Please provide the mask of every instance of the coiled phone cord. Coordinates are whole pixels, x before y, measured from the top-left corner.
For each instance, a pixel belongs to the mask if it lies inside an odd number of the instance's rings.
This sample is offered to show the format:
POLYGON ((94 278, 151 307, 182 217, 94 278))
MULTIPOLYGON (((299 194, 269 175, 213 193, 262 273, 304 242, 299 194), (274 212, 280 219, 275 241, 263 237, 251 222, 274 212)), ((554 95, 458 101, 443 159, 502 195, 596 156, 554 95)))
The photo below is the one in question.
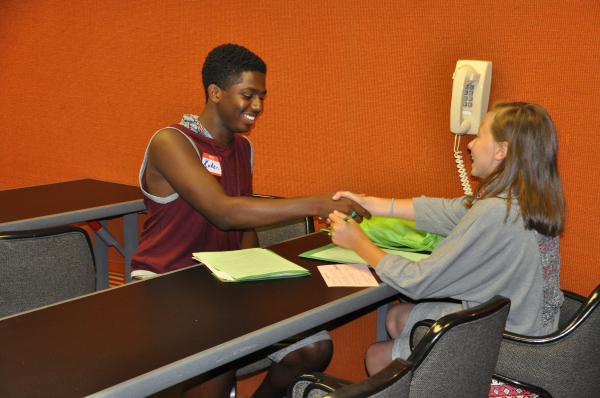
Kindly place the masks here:
POLYGON ((461 182, 465 195, 473 195, 473 194, 469 179, 467 172, 466 172, 463 160, 462 151, 459 151, 460 138, 461 134, 455 134, 454 153, 461 182))

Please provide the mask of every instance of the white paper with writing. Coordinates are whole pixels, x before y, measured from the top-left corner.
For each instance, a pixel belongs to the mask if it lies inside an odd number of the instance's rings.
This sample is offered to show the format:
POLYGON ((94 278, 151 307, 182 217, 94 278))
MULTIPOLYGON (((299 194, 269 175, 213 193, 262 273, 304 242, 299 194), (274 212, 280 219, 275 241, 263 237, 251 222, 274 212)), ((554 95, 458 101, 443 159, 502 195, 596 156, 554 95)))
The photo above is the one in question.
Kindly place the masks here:
POLYGON ((364 264, 336 264, 330 265, 317 266, 328 287, 359 287, 378 286, 379 284, 369 270, 368 266, 364 264))

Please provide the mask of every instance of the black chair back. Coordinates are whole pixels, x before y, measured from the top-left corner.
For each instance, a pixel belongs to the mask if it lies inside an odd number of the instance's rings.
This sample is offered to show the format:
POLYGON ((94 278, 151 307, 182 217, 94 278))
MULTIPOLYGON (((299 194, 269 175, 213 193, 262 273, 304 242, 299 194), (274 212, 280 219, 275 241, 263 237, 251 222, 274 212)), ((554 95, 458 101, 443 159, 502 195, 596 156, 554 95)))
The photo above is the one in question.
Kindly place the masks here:
MULTIPOLYGON (((259 246, 263 247, 275 244, 287 240, 299 237, 311 233, 315 231, 314 220, 311 216, 303 218, 268 226, 257 228, 255 230, 257 234, 259 242, 259 246)), ((256 194, 255 197, 275 199, 273 200, 280 199, 280 198, 256 194)))
POLYGON ((414 351, 407 360, 397 359, 378 373, 358 383, 353 383, 317 372, 311 372, 300 375, 293 380, 288 389, 287 398, 433 398, 448 397, 479 398, 488 396, 490 385, 510 307, 510 300, 496 295, 494 298, 479 306, 442 317, 436 322, 429 320, 418 322, 411 332, 411 340, 414 344, 414 351))
POLYGON ((92 247, 88 234, 81 228, 69 226, 27 231, 0 232, 0 318, 81 296, 95 291, 96 272, 92 247))
POLYGON ((413 363, 414 369, 410 392, 410 398, 442 397, 447 396, 466 398, 478 398, 487 396, 497 360, 503 333, 510 308, 510 300, 500 296, 496 296, 487 302, 476 307, 444 316, 434 323, 430 320, 418 322, 410 333, 414 349, 407 361, 413 363))
POLYGON ((569 292, 565 292, 565 301, 561 309, 558 331, 547 336, 535 337, 519 335, 505 332, 494 377, 549 398, 597 397, 600 390, 600 302, 600 286, 598 286, 587 299, 569 292))

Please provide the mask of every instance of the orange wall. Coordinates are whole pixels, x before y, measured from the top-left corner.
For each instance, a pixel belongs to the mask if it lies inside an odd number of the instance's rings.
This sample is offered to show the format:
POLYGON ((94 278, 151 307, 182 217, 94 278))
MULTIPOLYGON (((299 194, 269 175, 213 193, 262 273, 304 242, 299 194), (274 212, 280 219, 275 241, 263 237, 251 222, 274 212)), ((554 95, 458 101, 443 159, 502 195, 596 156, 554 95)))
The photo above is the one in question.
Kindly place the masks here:
POLYGON ((155 130, 178 121, 183 113, 200 113, 204 100, 200 71, 205 55, 216 45, 231 42, 243 45, 258 53, 268 64, 266 106, 250 136, 255 146, 255 192, 283 196, 328 192, 342 187, 380 196, 410 197, 422 194, 449 197, 461 195, 452 150, 454 136, 449 132, 449 110, 453 72, 457 59, 479 59, 493 61, 492 102, 499 99, 531 101, 546 107, 556 122, 560 146, 559 162, 565 188, 569 221, 561 242, 563 287, 587 295, 600 281, 600 246, 595 238, 600 218, 598 207, 600 168, 596 161, 600 146, 600 3, 596 0, 506 0, 501 2, 364 0, 324 1, 197 1, 184 0, 127 2, 118 0, 2 1, 0 5, 0 189, 88 177, 134 184, 147 142, 155 130))

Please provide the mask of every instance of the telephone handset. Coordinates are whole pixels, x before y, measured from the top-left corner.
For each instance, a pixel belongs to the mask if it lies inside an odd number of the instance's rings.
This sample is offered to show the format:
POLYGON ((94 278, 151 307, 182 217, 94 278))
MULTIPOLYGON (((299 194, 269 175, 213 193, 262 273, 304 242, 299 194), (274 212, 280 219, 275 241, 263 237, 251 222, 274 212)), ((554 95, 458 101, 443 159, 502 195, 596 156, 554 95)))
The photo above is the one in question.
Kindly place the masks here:
POLYGON ((455 135, 454 154, 465 195, 473 195, 462 157, 462 152, 458 150, 461 136, 465 134, 476 135, 488 108, 492 74, 492 63, 488 61, 458 60, 453 77, 454 81, 453 85, 450 118, 450 129, 455 135))

